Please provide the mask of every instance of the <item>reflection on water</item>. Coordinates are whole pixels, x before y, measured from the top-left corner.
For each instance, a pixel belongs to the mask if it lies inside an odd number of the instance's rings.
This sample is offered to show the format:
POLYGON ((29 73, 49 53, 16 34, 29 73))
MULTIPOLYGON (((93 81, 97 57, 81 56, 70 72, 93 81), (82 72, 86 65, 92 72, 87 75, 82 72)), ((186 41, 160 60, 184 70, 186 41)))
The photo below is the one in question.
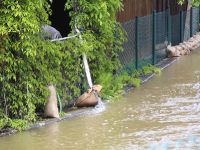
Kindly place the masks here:
POLYGON ((182 150, 187 149, 192 149, 196 150, 200 144, 200 53, 197 51, 190 56, 180 58, 175 64, 164 70, 162 74, 155 77, 151 80, 137 89, 133 90, 120 101, 115 103, 108 104, 104 110, 93 110, 85 115, 58 123, 39 129, 0 138, 0 150, 37 150, 35 149, 42 150, 141 150, 146 149, 153 150, 178 149, 182 150))

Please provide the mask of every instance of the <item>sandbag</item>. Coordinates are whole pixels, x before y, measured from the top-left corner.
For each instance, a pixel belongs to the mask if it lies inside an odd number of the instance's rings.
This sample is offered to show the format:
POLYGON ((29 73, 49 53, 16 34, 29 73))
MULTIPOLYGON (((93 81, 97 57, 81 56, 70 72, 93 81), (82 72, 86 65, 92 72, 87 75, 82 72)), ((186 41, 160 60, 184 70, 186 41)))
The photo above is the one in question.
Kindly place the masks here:
POLYGON ((177 57, 190 54, 190 52, 198 48, 199 46, 200 48, 200 31, 198 34, 197 32, 194 36, 193 34, 193 37, 189 38, 189 40, 179 44, 180 45, 172 46, 171 45, 167 46, 166 53, 168 57, 177 57))
POLYGON ((102 88, 102 86, 100 85, 94 85, 93 88, 93 90, 99 94, 102 88))
POLYGON ((91 93, 93 91, 97 93, 98 95, 102 89, 102 86, 100 85, 93 85, 91 89, 90 87, 87 91, 87 93, 91 93))
POLYGON ((50 94, 47 101, 45 105, 45 111, 44 113, 45 117, 59 118, 59 113, 57 105, 57 99, 56 90, 54 86, 52 85, 51 85, 47 87, 50 92, 50 94))
POLYGON ((178 57, 182 55, 180 53, 175 46, 171 46, 169 45, 166 50, 167 56, 170 57, 178 57))
POLYGON ((82 95, 76 100, 75 106, 80 107, 89 107, 97 105, 98 103, 97 97, 95 95, 94 91, 90 91, 92 92, 86 92, 82 95))

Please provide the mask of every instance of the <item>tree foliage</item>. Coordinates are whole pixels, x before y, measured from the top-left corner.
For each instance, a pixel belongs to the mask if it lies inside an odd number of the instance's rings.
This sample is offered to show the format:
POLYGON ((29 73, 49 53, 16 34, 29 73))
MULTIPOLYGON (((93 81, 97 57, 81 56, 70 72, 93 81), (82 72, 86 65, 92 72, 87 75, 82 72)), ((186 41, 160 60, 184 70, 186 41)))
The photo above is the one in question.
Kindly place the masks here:
POLYGON ((92 43, 93 47, 90 52, 86 53, 89 57, 90 61, 90 66, 92 70, 92 74, 94 78, 97 78, 101 73, 106 72, 111 72, 119 67, 119 63, 117 59, 117 54, 118 56, 119 51, 122 51, 122 44, 124 40, 124 33, 122 29, 120 24, 116 20, 116 14, 122 7, 122 0, 83 0, 75 1, 71 0, 66 4, 66 8, 70 10, 72 9, 75 10, 70 13, 72 20, 71 25, 75 27, 75 25, 83 31, 83 34, 88 33, 93 40, 88 40, 86 41, 92 43))
POLYGON ((1 109, 4 109, 4 114, 12 118, 35 120, 35 110, 37 106, 44 104, 46 96, 47 96, 46 85, 51 82, 54 83, 61 79, 60 66, 62 56, 60 52, 60 45, 53 44, 49 42, 43 40, 40 36, 40 29, 42 25, 49 23, 48 19, 49 7, 47 1, 26 1, 22 0, 18 1, 4 0, 0 2, 0 39, 1 43, 0 56, 0 103, 1 109))
MULTIPOLYGON (((196 7, 200 5, 200 0, 190 0, 190 1, 192 5, 192 6, 196 6, 196 7)), ((185 0, 179 0, 179 4, 182 4, 180 5, 184 4, 185 0)))

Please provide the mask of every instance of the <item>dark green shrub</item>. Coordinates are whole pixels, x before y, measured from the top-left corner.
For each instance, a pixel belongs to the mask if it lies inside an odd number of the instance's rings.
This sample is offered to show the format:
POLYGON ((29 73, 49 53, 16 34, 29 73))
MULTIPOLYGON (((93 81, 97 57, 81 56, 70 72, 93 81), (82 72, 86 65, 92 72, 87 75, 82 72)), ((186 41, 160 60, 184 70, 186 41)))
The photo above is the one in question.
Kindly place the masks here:
MULTIPOLYGON (((52 43, 41 38, 41 25, 50 24, 48 18, 50 11, 49 0, 33 0, 29 1, 19 0, 15 1, 11 0, 2 0, 0 3, 0 108, 4 117, 5 118, 18 119, 13 123, 8 125, 15 128, 18 124, 24 124, 19 120, 36 121, 36 110, 42 111, 46 99, 49 94, 46 87, 49 83, 56 85, 59 94, 62 98, 64 104, 80 95, 82 83, 85 82, 82 60, 82 53, 85 52, 88 56, 89 63, 91 68, 93 79, 99 78, 103 72, 107 72, 111 74, 119 68, 120 64, 117 56, 118 52, 122 50, 122 44, 124 40, 124 33, 119 23, 116 22, 115 15, 122 5, 120 0, 110 0, 106 1, 102 0, 95 1, 89 0, 81 0, 76 3, 80 10, 76 11, 73 11, 73 1, 69 0, 66 6, 71 10, 71 14, 72 19, 71 26, 73 30, 76 19, 77 26, 83 30, 82 36, 84 41, 80 41, 78 38, 62 42, 56 42, 52 43)), ((116 86, 111 88, 115 92, 121 85, 116 86)))

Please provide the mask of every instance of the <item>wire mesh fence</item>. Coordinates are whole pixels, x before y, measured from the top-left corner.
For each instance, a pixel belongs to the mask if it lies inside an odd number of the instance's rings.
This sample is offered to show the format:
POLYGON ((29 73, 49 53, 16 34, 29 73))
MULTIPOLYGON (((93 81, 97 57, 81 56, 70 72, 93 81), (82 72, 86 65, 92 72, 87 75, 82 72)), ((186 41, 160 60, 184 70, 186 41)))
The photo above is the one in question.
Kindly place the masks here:
POLYGON ((165 56, 165 50, 167 46, 168 42, 167 35, 168 29, 167 31, 168 27, 168 21, 167 19, 168 11, 164 11, 166 12, 160 12, 155 15, 156 17, 156 31, 155 31, 156 33, 155 38, 156 42, 155 49, 155 53, 156 57, 155 55, 156 63, 157 63, 162 60, 165 56))
POLYGON ((190 38, 190 27, 191 29, 190 24, 190 15, 191 17, 190 12, 191 12, 189 9, 188 11, 184 11, 183 14, 184 17, 183 18, 184 27, 183 30, 184 34, 183 35, 183 40, 186 41, 190 38))
POLYGON ((193 35, 198 31, 199 27, 199 8, 193 8, 192 11, 192 21, 191 19, 192 23, 192 33, 193 35))
POLYGON ((137 41, 138 61, 138 67, 140 67, 148 64, 151 63, 152 57, 152 51, 151 53, 152 47, 152 41, 153 27, 152 29, 153 23, 153 19, 152 15, 147 16, 138 18, 138 29, 137 33, 138 31, 137 37, 138 35, 137 41))
POLYGON ((176 45, 182 42, 187 40, 197 32, 199 31, 200 13, 200 8, 191 8, 191 10, 183 11, 180 12, 175 15, 171 15, 169 10, 161 12, 153 12, 149 16, 137 17, 134 19, 129 21, 122 24, 123 27, 127 33, 127 37, 128 41, 124 45, 124 51, 119 54, 119 58, 122 64, 122 70, 129 71, 140 68, 148 64, 153 64, 158 63, 166 57, 165 50, 169 44, 176 45))
POLYGON ((122 70, 120 71, 124 72, 122 71, 132 72, 133 69, 135 69, 135 48, 136 50, 135 45, 136 47, 135 42, 135 20, 130 20, 132 21, 127 22, 122 25, 127 34, 127 39, 129 40, 125 43, 124 44, 124 49, 125 49, 119 56, 119 58, 123 66, 122 70))
POLYGON ((181 42, 181 38, 180 34, 181 36, 180 31, 181 33, 180 29, 181 25, 180 20, 180 14, 181 13, 177 14, 171 17, 172 19, 172 34, 171 32, 172 36, 171 35, 172 39, 172 45, 176 45, 181 42))

